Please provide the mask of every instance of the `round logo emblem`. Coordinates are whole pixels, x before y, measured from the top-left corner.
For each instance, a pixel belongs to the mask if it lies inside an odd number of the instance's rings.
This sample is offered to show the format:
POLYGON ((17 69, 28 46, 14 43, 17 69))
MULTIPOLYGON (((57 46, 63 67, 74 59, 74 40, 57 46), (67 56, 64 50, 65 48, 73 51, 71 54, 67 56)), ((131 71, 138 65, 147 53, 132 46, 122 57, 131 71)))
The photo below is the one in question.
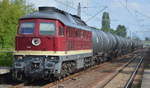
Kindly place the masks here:
POLYGON ((35 46, 39 46, 41 44, 41 40, 38 38, 33 38, 32 40, 32 44, 35 46))

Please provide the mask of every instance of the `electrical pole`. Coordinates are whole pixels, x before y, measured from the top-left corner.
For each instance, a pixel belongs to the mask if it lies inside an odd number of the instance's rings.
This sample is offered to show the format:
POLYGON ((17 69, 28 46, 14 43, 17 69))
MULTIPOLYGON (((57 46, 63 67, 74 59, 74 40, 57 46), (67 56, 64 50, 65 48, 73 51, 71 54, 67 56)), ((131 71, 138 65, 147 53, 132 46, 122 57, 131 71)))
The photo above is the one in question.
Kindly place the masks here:
POLYGON ((79 2, 77 12, 77 17, 78 15, 81 19, 81 6, 79 2))

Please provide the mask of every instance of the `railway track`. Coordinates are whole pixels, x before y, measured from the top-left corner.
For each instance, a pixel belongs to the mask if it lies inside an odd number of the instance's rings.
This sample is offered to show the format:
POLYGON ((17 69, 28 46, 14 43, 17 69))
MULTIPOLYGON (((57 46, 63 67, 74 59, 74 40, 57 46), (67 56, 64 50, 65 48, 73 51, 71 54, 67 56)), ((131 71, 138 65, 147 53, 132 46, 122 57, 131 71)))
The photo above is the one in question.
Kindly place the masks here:
POLYGON ((132 84, 137 73, 139 68, 140 68, 141 65, 143 61, 143 56, 140 61, 136 67, 135 71, 134 71, 129 79, 124 87, 125 88, 131 88, 132 84))
MULTIPOLYGON (((25 82, 20 82, 22 83, 13 82, 11 79, 10 82, 6 83, 1 86, 0 87, 1 88, 1 87, 10 88, 39 88, 40 87, 45 88, 49 88, 58 84, 59 83, 63 82, 70 79, 75 80, 74 78, 85 73, 86 72, 88 72, 98 68, 100 66, 102 67, 108 64, 108 62, 102 64, 101 65, 97 65, 88 69, 84 70, 86 71, 81 71, 77 73, 71 75, 67 77, 60 80, 55 81, 48 83, 46 82, 44 85, 40 86, 41 85, 35 86, 35 85, 39 83, 34 84, 36 83, 35 82, 31 83, 25 82)), ((3 78, 8 78, 10 77, 3 76, 3 78)), ((8 80, 10 79, 6 79, 4 80, 8 80)), ((1 82, 0 84, 2 84, 1 82)))
POLYGON ((122 88, 131 88, 132 84, 137 73, 139 68, 140 68, 141 65, 143 61, 143 57, 141 56, 137 56, 139 57, 134 58, 127 63, 116 71, 108 80, 103 83, 103 85, 98 85, 92 88, 98 88, 96 87, 103 88, 119 88, 117 87, 122 88), (122 76, 123 77, 123 74, 128 74, 124 72, 128 71, 125 69, 129 69, 128 67, 130 66, 133 67, 132 71, 130 70, 131 72, 128 73, 129 75, 127 79, 126 80, 124 79, 126 78, 121 78, 121 74, 122 76), (120 85, 119 87, 119 83, 121 83, 120 85), (125 82, 122 82, 120 81, 124 81, 125 82))
MULTIPOLYGON (((75 76, 76 77, 85 73, 86 72, 88 72, 96 69, 100 66, 102 67, 108 64, 107 62, 102 64, 101 65, 97 65, 86 70, 76 73, 65 78, 57 81, 43 86, 43 88, 49 88, 53 86, 61 83, 62 82, 63 82, 70 79, 73 80, 75 80, 75 76)), ((60 86, 62 86, 61 84, 60 86)), ((60 85, 58 85, 58 86, 59 86, 60 85)))
MULTIPOLYGON (((73 75, 71 75, 61 80, 59 80, 53 83, 48 84, 42 87, 43 88, 60 88, 58 87, 63 88, 64 87, 63 85, 63 81, 64 82, 70 79, 72 80, 76 80, 77 79, 74 79, 80 75, 90 72, 94 71, 98 68, 102 68, 100 69, 103 70, 103 67, 111 63, 103 63, 105 64, 98 65, 88 69, 84 71, 82 71, 73 75), (61 86, 61 84, 62 84, 62 85, 61 86)), ((129 61, 130 63, 133 59, 129 61)), ((70 87, 66 87, 64 88, 68 88, 70 87)), ((82 88, 82 87, 81 86, 81 88, 82 88)))
MULTIPOLYGON (((24 83, 26 82, 20 83, 16 83, 13 85, 9 85, 9 83, 7 87, 4 88, 40 88, 38 87, 47 88, 53 88, 64 87, 63 84, 64 83, 67 81, 72 80, 70 81, 74 80, 73 81, 79 80, 77 79, 80 78, 81 75, 84 75, 92 72, 93 70, 93 72, 97 71, 101 74, 102 72, 102 78, 103 77, 107 75, 103 75, 104 74, 106 73, 103 73, 103 70, 107 68, 108 68, 108 64, 110 64, 110 62, 106 62, 104 63, 103 63, 99 65, 97 65, 93 67, 87 69, 71 75, 63 79, 51 82, 46 82, 42 84, 41 83, 43 82, 39 83, 41 85, 36 85, 35 87, 34 83, 24 83)), ((121 59, 117 59, 120 61, 122 61, 120 65, 119 63, 118 66, 122 65, 124 61, 121 59)), ((127 60, 128 59, 123 59, 126 60, 125 62, 127 62, 127 60)), ((131 55, 131 58, 133 56, 135 55, 131 55)), ((66 87, 64 88, 70 88, 68 87, 64 86, 66 87)), ((123 57, 126 58, 126 56, 123 57)), ((129 56, 130 56, 130 55, 126 55, 129 56)), ((37 82, 36 84, 38 84, 37 82)), ((74 86, 73 88, 75 88, 74 86)), ((117 61, 116 62, 117 64, 117 61)))
MULTIPOLYGON (((22 82, 14 82, 11 78, 10 74, 8 73, 6 74, 4 74, 0 75, 0 88, 25 88, 23 87, 28 88, 38 88, 41 86, 37 85, 39 86, 34 86, 38 84, 39 83, 32 82, 34 83, 22 82)), ((63 79, 48 83, 46 82, 45 81, 44 87, 42 84, 43 88, 48 88, 57 84, 58 83, 63 82, 67 80, 72 79, 75 77, 80 76, 78 75, 84 74, 85 71, 80 71, 80 72, 73 74, 63 79)), ((93 69, 95 69, 99 67, 99 66, 99 65, 97 65, 88 69, 86 69, 86 72, 91 71, 93 69)), ((101 64, 100 66, 103 67, 103 66, 108 64, 108 62, 101 64)), ((43 82, 44 83, 43 81, 40 82, 43 82)))

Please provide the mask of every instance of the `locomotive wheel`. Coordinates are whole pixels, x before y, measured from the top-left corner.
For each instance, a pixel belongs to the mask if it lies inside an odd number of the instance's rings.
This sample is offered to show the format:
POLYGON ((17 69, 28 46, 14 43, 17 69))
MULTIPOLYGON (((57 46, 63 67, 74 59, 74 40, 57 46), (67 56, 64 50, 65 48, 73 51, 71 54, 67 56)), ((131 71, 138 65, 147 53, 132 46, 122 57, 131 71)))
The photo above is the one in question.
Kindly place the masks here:
POLYGON ((67 63, 63 63, 62 65, 61 74, 62 78, 66 77, 68 74, 68 70, 67 63))
POLYGON ((12 73, 14 74, 12 74, 14 78, 20 81, 23 80, 23 75, 20 73, 16 71, 14 72, 12 73))
POLYGON ((94 62, 93 61, 90 57, 86 57, 88 58, 84 58, 84 64, 85 68, 87 68, 93 65, 94 62))
POLYGON ((63 78, 69 75, 70 75, 70 74, 75 72, 76 66, 75 68, 76 64, 73 62, 64 62, 62 65, 61 74, 61 78, 63 78))

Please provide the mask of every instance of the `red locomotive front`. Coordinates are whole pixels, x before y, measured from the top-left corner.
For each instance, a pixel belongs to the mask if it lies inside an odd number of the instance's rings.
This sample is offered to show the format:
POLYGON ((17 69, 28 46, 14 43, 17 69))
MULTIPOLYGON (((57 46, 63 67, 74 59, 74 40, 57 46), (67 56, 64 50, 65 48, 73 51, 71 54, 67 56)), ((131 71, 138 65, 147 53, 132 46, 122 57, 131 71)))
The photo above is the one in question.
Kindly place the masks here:
MULTIPOLYGON (((59 47, 56 43, 58 42, 56 41, 58 38, 58 26, 55 25, 57 25, 62 26, 60 25, 59 25, 58 21, 54 20, 42 19, 27 19, 23 20, 20 20, 20 24, 17 37, 16 38, 16 49, 17 51, 21 50, 24 51, 22 50, 28 51, 26 50, 31 51, 29 50, 36 51, 63 51, 65 47, 64 48, 65 44, 65 36, 61 37, 61 42, 60 40, 61 45, 59 47)), ((62 27, 63 29, 63 26, 62 27)))

